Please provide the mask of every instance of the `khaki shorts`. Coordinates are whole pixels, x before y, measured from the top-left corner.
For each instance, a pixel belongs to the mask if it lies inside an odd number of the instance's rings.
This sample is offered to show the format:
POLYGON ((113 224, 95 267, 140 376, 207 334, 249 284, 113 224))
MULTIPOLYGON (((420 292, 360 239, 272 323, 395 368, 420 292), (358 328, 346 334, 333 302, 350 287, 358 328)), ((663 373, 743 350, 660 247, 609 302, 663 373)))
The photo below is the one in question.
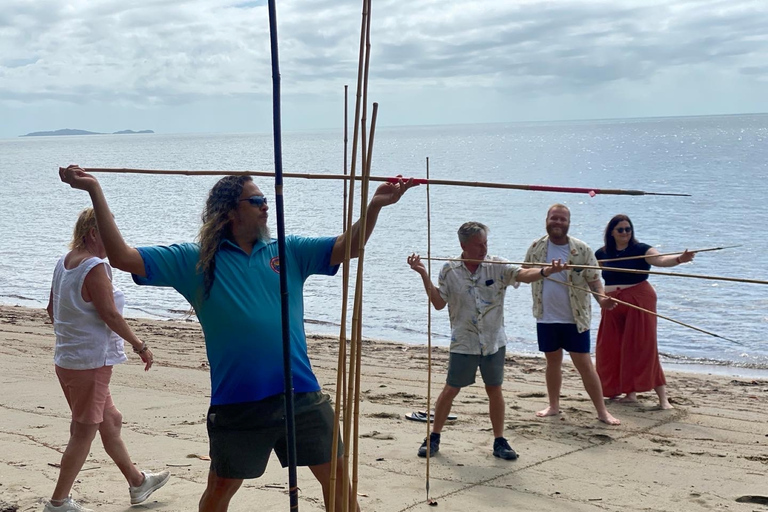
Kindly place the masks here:
POLYGON ((448 386, 460 388, 468 386, 475 383, 477 370, 479 366, 484 384, 488 386, 498 386, 502 385, 503 381, 506 347, 501 347, 498 351, 493 354, 486 356, 450 353, 449 358, 448 376, 446 382, 448 386))
MULTIPOLYGON (((288 465, 286 429, 284 410, 284 395, 280 394, 259 401, 211 406, 208 412, 207 423, 210 445, 211 469, 220 478, 247 479, 260 477, 265 471, 271 452, 275 451, 283 467, 288 465)), ((334 411, 329 402, 329 396, 319 392, 295 393, 294 402, 297 466, 317 466, 331 461, 334 411)), ((337 457, 344 453, 340 434, 337 457)))
POLYGON ((109 384, 112 373, 112 366, 104 366, 96 369, 80 370, 67 369, 56 366, 55 370, 61 386, 72 413, 73 421, 85 424, 99 424, 103 422, 104 411, 115 407, 109 389, 109 384))

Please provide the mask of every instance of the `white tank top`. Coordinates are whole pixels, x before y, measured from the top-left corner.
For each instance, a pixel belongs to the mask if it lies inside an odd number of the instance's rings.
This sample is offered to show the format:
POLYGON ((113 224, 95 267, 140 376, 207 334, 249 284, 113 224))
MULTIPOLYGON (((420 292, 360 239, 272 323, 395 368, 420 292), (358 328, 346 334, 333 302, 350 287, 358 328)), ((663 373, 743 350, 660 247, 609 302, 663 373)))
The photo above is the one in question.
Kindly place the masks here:
MULTIPOLYGON (((99 264, 104 264, 111 281, 112 277, 111 268, 106 260, 96 257, 87 258, 76 267, 68 270, 64 265, 64 256, 62 256, 55 267, 52 284, 54 328, 56 337, 54 361, 57 366, 67 369, 80 370, 92 369, 119 364, 127 359, 124 350, 124 340, 111 330, 99 316, 92 302, 85 302, 82 297, 82 290, 84 281, 89 272, 99 264)), ((124 303, 124 294, 113 286, 113 293, 116 309, 122 314, 124 303)))

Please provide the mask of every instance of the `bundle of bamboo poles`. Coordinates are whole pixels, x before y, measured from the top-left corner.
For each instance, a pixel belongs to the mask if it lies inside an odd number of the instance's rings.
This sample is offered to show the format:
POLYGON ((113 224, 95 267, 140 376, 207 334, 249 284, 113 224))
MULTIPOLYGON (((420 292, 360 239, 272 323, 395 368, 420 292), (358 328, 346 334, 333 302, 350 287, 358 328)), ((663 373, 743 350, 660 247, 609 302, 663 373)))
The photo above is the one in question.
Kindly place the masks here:
MULTIPOLYGON (((341 412, 343 407, 344 447, 342 489, 342 511, 347 512, 351 503, 356 503, 358 479, 358 452, 359 406, 361 371, 363 279, 364 263, 364 248, 366 239, 367 203, 370 166, 378 105, 374 103, 370 142, 366 138, 366 129, 368 81, 368 72, 370 61, 370 18, 371 0, 363 0, 355 112, 353 128, 352 157, 349 175, 349 196, 344 209, 345 243, 345 256, 343 266, 342 300, 337 373, 333 438, 332 442, 331 475, 328 510, 336 510, 337 458, 341 412), (360 228, 357 269, 349 354, 349 368, 347 376, 347 309, 349 286, 354 200, 354 186, 356 178, 358 139, 361 144, 362 170, 360 228), (349 484, 350 450, 352 448, 352 489, 349 484), (354 444, 350 447, 350 439, 354 435, 354 444)), ((345 180, 346 178, 346 119, 345 115, 345 180)), ((346 97, 345 93, 345 114, 346 110, 346 97)))

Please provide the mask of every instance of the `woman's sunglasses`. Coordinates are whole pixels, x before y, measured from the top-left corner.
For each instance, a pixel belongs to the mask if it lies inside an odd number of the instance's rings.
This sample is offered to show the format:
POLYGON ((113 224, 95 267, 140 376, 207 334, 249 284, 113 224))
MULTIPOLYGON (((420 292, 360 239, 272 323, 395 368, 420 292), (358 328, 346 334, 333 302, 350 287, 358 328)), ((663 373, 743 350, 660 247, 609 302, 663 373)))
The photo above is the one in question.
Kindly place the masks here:
POLYGON ((630 233, 632 232, 632 228, 630 227, 619 227, 615 230, 620 234, 627 232, 625 233, 630 233))
POLYGON ((250 197, 238 200, 241 201, 247 201, 253 206, 260 208, 267 204, 267 198, 264 196, 255 195, 250 197))

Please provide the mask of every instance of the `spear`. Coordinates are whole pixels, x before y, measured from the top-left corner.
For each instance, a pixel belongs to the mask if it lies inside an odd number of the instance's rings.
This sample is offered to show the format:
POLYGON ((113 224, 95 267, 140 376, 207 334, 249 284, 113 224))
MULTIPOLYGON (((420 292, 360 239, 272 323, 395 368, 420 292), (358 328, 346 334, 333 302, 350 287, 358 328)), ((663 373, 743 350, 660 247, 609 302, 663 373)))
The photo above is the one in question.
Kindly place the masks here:
MULTIPOLYGON (((654 271, 650 270, 643 270, 625 269, 614 267, 606 267, 582 265, 575 265, 567 264, 568 268, 603 270, 609 270, 613 272, 618 272, 638 274, 657 275, 703 279, 756 284, 768 285, 768 281, 762 280, 719 276, 691 274, 683 273, 654 271)), ((460 261, 476 263, 503 264, 507 264, 523 266, 549 266, 551 263, 533 262, 524 262, 502 261, 450 258, 443 258, 433 257, 432 260, 437 261, 460 261)))
MULTIPOLYGON (((492 182, 478 182, 454 180, 441 180, 418 178, 414 178, 414 183, 419 184, 441 185, 483 188, 506 189, 549 192, 585 194, 592 196, 599 194, 606 195, 630 195, 637 196, 644 195, 686 197, 690 197, 690 194, 680 193, 672 193, 650 192, 638 190, 612 189, 554 186, 498 183, 492 182)), ((265 177, 273 177, 274 173, 267 171, 255 171, 239 170, 225 171, 203 170, 161 170, 118 168, 88 168, 83 170, 90 173, 117 173, 163 175, 208 176, 243 175, 265 177)), ((332 174, 302 173, 283 173, 283 177, 316 180, 362 180, 360 176, 332 174)), ((369 181, 397 183, 399 179, 408 180, 399 176, 393 177, 371 176, 369 181)))
POLYGON ((631 260, 636 259, 640 259, 648 257, 653 257, 653 258, 662 256, 677 255, 683 254, 683 252, 694 253, 706 252, 723 250, 728 249, 741 247, 743 245, 731 245, 733 246, 728 246, 691 250, 681 251, 658 254, 650 255, 645 255, 631 256, 597 260, 601 263, 610 262, 631 260))
POLYGON ((565 285, 574 289, 587 292, 602 298, 607 298, 617 303, 655 316, 705 334, 731 342, 738 345, 743 345, 743 343, 737 341, 726 337, 694 326, 671 318, 641 307, 618 299, 607 295, 598 293, 581 287, 576 286, 570 283, 557 280, 545 276, 545 279, 565 285))

